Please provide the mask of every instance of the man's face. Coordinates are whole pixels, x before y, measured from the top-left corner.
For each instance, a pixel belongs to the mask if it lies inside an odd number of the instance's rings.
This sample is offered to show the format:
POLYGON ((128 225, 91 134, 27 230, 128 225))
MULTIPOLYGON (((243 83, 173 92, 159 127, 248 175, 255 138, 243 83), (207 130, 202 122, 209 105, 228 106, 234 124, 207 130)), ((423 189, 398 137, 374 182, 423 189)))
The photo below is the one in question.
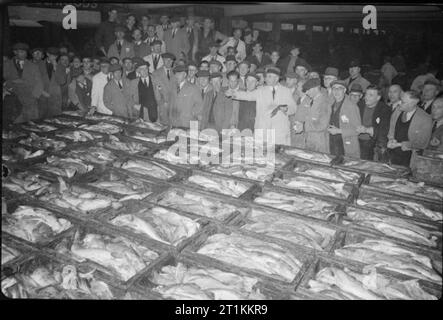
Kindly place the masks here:
POLYGON ((353 67, 349 68, 349 73, 351 77, 352 78, 353 78, 357 77, 360 73, 360 67, 356 66, 357 67, 353 67))
POLYGON ((104 74, 108 74, 109 70, 109 64, 107 63, 101 63, 100 66, 100 71, 104 73, 104 74))
POLYGON ((132 71, 133 65, 132 61, 130 59, 126 59, 123 66, 126 72, 127 71, 132 71))
POLYGON ((249 70, 251 73, 255 72, 256 68, 257 70, 257 65, 256 65, 253 63, 251 63, 249 69, 249 70))
POLYGON ((349 97, 349 98, 353 103, 358 104, 358 103, 362 97, 363 95, 361 93, 357 92, 350 92, 349 97))
POLYGON ((161 45, 159 44, 154 44, 156 45, 152 46, 153 50, 154 53, 159 54, 161 53, 161 45))
POLYGON ((194 66, 190 65, 192 66, 188 66, 188 77, 194 77, 197 72, 197 68, 198 67, 194 66))
POLYGON ((226 63, 226 68, 227 72, 235 70, 236 66, 236 62, 231 60, 227 62, 226 63))
POLYGON ((275 86, 278 82, 279 80, 279 76, 275 74, 271 73, 267 73, 265 79, 266 84, 270 86, 275 86))
POLYGON ((336 101, 342 101, 345 95, 345 88, 343 86, 339 85, 334 85, 332 88, 332 93, 336 101))
POLYGON ((308 78, 311 79, 316 79, 314 78, 320 79, 320 75, 316 72, 311 72, 308 74, 308 78))
POLYGON ((205 19, 204 22, 204 28, 209 29, 211 27, 212 23, 210 19, 205 19))
POLYGON ((414 110, 418 102, 418 100, 412 99, 411 98, 408 94, 403 93, 401 97, 401 100, 402 102, 399 108, 402 111, 408 112, 414 110))
POLYGON ((187 75, 186 72, 177 72, 176 71, 175 76, 178 82, 179 83, 183 82, 186 78, 187 75))
POLYGON ((116 64, 119 64, 119 60, 117 58, 114 58, 110 59, 110 64, 112 65, 116 64))
POLYGON ((19 60, 25 60, 27 57, 27 52, 28 51, 24 50, 18 49, 20 50, 14 50, 14 52, 16 56, 19 60))
POLYGON ((253 52, 254 54, 258 54, 261 53, 262 48, 260 44, 257 43, 257 44, 253 46, 253 52))
POLYGON ((209 72, 212 73, 220 72, 220 68, 219 65, 215 64, 210 64, 209 68, 209 72))
POLYGON ((116 10, 112 10, 108 12, 110 22, 111 21, 113 21, 117 19, 117 14, 118 14, 116 10))
POLYGON ((227 55, 235 55, 235 49, 231 47, 232 48, 228 48, 227 53, 227 55))
POLYGON ((201 88, 205 88, 209 83, 209 77, 199 77, 198 79, 198 83, 201 88))
POLYGON ((213 88, 216 92, 220 92, 221 88, 221 78, 219 77, 215 78, 212 78, 210 81, 211 84, 213 88))
POLYGON ((434 99, 438 94, 438 88, 434 85, 430 84, 426 84, 423 88, 422 97, 424 101, 430 101, 434 99))
POLYGON ((138 70, 136 72, 143 78, 149 77, 148 76, 149 74, 149 70, 147 66, 142 66, 136 69, 138 70))
POLYGON ((337 77, 331 75, 327 75, 323 77, 324 81, 324 84, 326 88, 330 88, 331 83, 335 80, 337 80, 337 77))
POLYGON ((286 86, 290 88, 295 88, 297 84, 298 81, 297 78, 286 78, 286 86))
POLYGON ((52 62, 56 60, 57 59, 57 55, 52 54, 48 53, 47 52, 47 56, 48 60, 52 62))
POLYGON ((207 63, 202 63, 200 66, 200 70, 209 71, 209 64, 207 63))
POLYGON ((246 85, 247 91, 252 91, 256 89, 257 85, 257 79, 253 77, 248 77, 246 80, 246 85))
POLYGON ((132 26, 133 25, 135 24, 136 20, 134 16, 128 16, 127 21, 126 19, 127 24, 132 26))
POLYGON ((239 65, 238 70, 241 76, 245 76, 249 71, 249 66, 247 64, 243 63, 239 65))
POLYGON ((100 60, 98 59, 93 59, 93 68, 96 70, 100 70, 101 68, 100 64, 100 60))
POLYGON ((265 83, 264 74, 261 73, 259 74, 258 75, 260 79, 258 82, 258 86, 259 84, 260 86, 264 84, 265 83))
POLYGON ((233 75, 229 77, 228 78, 228 84, 229 88, 234 89, 236 89, 238 86, 238 77, 233 75))
POLYGON ((233 34, 234 38, 239 39, 241 38, 242 32, 240 29, 236 29, 233 34))
POLYGON ((164 58, 163 61, 164 59, 164 64, 166 67, 167 68, 171 68, 173 64, 173 60, 169 58, 164 58))
POLYGON ((278 52, 275 51, 271 53, 271 57, 270 55, 272 61, 274 62, 278 61, 279 57, 280 57, 278 52))
POLYGON ((80 59, 76 57, 77 58, 74 58, 72 62, 72 66, 75 68, 79 68, 81 67, 81 63, 80 59))
POLYGON ((116 70, 118 71, 114 71, 113 74, 113 78, 118 81, 122 79, 122 71, 120 70, 116 70))
POLYGON ((180 26, 184 26, 185 25, 187 20, 186 17, 180 17, 180 21, 179 24, 180 26))
POLYGON ((376 90, 371 89, 367 90, 364 97, 366 105, 371 106, 377 104, 381 97, 378 93, 378 91, 376 90))
POLYGON ((305 79, 307 76, 308 71, 307 70, 305 67, 301 66, 297 66, 295 70, 295 72, 300 78, 305 79))
POLYGON ((299 48, 295 48, 290 51, 291 55, 296 56, 298 56, 300 53, 299 48))
POLYGON ((432 107, 432 118, 435 120, 439 120, 443 118, 443 99, 439 99, 435 101, 432 107))
POLYGON ((41 51, 34 51, 32 55, 34 60, 37 61, 41 61, 43 57, 43 55, 41 51))
POLYGON ((396 85, 393 85, 392 87, 391 85, 388 91, 388 95, 390 103, 391 102, 396 102, 400 100, 401 99, 401 95, 402 91, 400 87, 396 85))
POLYGON ((64 55, 62 56, 60 56, 59 63, 64 66, 67 67, 69 66, 69 60, 68 56, 64 55))
POLYGON ((155 27, 153 26, 149 26, 147 30, 147 33, 150 38, 153 38, 155 35, 155 27))
POLYGON ((85 77, 84 74, 81 74, 77 76, 76 80, 79 82, 83 83, 85 81, 85 77))
POLYGON ((149 24, 149 20, 148 17, 144 16, 141 18, 141 23, 143 26, 147 26, 149 24))
POLYGON ((91 60, 90 58, 83 58, 82 61, 83 68, 88 69, 90 69, 92 65, 91 60))
POLYGON ((124 32, 119 30, 120 31, 116 31, 115 33, 117 40, 123 40, 125 34, 124 32))
POLYGON ((140 30, 137 29, 133 31, 133 37, 135 40, 136 41, 140 41, 142 37, 142 34, 140 30))

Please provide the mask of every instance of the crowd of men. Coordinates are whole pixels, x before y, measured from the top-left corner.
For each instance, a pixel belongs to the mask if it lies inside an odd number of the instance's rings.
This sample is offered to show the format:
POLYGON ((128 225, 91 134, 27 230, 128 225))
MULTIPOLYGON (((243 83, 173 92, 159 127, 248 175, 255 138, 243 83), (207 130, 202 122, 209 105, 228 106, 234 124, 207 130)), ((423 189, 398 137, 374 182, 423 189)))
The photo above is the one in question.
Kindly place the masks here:
POLYGON ((410 166, 415 155, 427 148, 443 151, 443 98, 436 68, 430 66, 428 72, 415 78, 410 88, 403 88, 393 82, 398 73, 389 59, 385 60, 378 83, 372 83, 363 77, 359 61, 349 61, 349 77, 340 80, 338 69, 334 66, 327 67, 322 74, 313 70, 309 63, 300 56, 300 46, 292 45, 289 56, 281 57, 277 48, 265 53, 257 30, 235 29, 230 37, 215 30, 213 18, 203 18, 201 25, 193 17, 177 18, 160 17, 160 24, 152 24, 152 19, 144 15, 138 25, 134 14, 128 15, 125 25, 116 24, 117 10, 111 9, 108 13, 108 19, 99 26, 95 37, 96 45, 102 56, 85 57, 70 56, 65 48, 30 48, 24 43, 16 43, 13 47, 14 56, 10 58, 4 56, 3 113, 6 123, 18 123, 57 115, 67 109, 81 110, 85 114, 100 113, 160 123, 176 127, 189 128, 191 120, 199 121, 199 128, 228 129, 275 129, 276 143, 310 150, 410 166))

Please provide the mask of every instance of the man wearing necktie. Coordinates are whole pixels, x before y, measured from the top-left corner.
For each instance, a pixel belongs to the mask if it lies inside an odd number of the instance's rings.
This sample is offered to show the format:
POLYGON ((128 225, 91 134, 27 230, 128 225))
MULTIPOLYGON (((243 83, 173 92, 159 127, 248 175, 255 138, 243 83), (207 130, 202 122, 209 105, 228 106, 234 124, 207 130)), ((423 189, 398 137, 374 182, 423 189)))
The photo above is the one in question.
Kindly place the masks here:
POLYGON ((27 50, 29 50, 29 46, 24 43, 18 43, 13 46, 14 57, 12 59, 4 61, 3 70, 3 80, 5 83, 6 87, 11 88, 14 93, 17 97, 22 105, 22 114, 14 121, 21 122, 38 119, 39 115, 38 104, 38 98, 42 95, 44 90, 42 78, 38 67, 27 59, 27 50))
POLYGON ((432 150, 436 150, 442 152, 443 150, 443 98, 441 97, 435 100, 432 107, 432 117, 434 122, 431 139, 428 148, 432 150))
POLYGON ((163 66, 164 65, 164 61, 163 61, 161 49, 162 43, 160 40, 154 40, 151 45, 151 53, 143 58, 145 61, 149 63, 150 67, 149 71, 152 73, 163 66))
POLYGON ((164 39, 166 46, 166 51, 171 53, 178 57, 182 54, 186 57, 191 47, 190 46, 188 36, 185 29, 180 29, 180 19, 176 17, 171 20, 171 29, 166 30, 164 34, 164 39))
POLYGON ((432 106, 434 102, 440 91, 440 84, 438 81, 434 80, 426 80, 423 87, 420 108, 421 108, 429 114, 431 114, 432 110, 432 106))
POLYGON ((70 103, 71 103, 71 107, 78 109, 85 113, 88 111, 91 105, 91 96, 92 82, 89 78, 85 76, 83 70, 75 70, 72 75, 72 81, 69 85, 69 91, 68 91, 70 103))
POLYGON ((119 65, 111 65, 109 70, 113 75, 113 79, 106 84, 104 88, 103 101, 107 109, 111 111, 113 115, 131 119, 135 118, 133 111, 133 103, 129 93, 130 80, 122 77, 123 68, 119 65))
POLYGON ((119 59, 120 63, 124 57, 132 58, 135 56, 133 43, 128 42, 124 39, 125 35, 125 28, 118 25, 115 29, 116 40, 109 48, 107 55, 108 58, 112 57, 116 57, 119 59))
POLYGON ((94 75, 92 82, 91 99, 91 109, 89 110, 89 114, 93 114, 96 110, 101 113, 110 115, 113 112, 107 108, 103 102, 104 88, 112 79, 112 74, 109 72, 110 64, 109 60, 106 58, 102 58, 100 62, 100 72, 94 75))
POLYGON ((202 99, 205 105, 205 99, 207 95, 207 94, 212 88, 212 87, 209 82, 209 78, 210 74, 207 70, 199 70, 196 75, 197 80, 196 83, 201 92, 202 99))
POLYGON ((195 61, 195 56, 198 49, 198 33, 196 28, 194 27, 195 23, 195 18, 191 16, 189 16, 186 20, 186 24, 185 26, 188 39, 190 47, 189 51, 186 53, 189 60, 190 59, 191 59, 195 61))
POLYGON ((401 96, 403 92, 403 91, 400 85, 396 84, 394 84, 390 86, 388 90, 388 98, 389 102, 388 104, 391 108, 392 113, 396 108, 400 106, 401 102, 401 96))

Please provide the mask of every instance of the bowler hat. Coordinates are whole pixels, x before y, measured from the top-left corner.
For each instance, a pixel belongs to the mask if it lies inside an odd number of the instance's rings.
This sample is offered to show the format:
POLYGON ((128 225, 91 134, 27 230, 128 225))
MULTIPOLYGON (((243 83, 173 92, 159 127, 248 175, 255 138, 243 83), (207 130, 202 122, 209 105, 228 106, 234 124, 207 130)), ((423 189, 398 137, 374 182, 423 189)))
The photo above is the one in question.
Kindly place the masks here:
POLYGON ((358 67, 360 67, 360 62, 357 60, 352 60, 349 65, 349 68, 358 67))

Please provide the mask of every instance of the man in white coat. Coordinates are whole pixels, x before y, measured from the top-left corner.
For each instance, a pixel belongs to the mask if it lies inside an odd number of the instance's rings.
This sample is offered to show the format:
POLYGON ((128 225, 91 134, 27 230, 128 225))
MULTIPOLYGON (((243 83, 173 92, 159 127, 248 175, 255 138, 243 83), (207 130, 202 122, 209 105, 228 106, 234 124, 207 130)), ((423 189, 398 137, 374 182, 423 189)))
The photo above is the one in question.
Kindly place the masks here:
POLYGON ((109 68, 110 64, 109 59, 103 58, 100 63, 100 72, 94 75, 92 82, 91 99, 91 109, 88 114, 92 114, 96 111, 105 114, 112 114, 112 111, 107 108, 106 107, 103 101, 104 89, 108 81, 112 79, 112 75, 109 72, 109 68))
MULTIPOLYGON (((260 87, 253 91, 241 91, 227 90, 226 95, 238 100, 256 101, 256 116, 254 129, 270 129, 275 131, 275 143, 283 145, 291 145, 290 122, 288 116, 295 114, 296 110, 296 104, 293 98, 291 90, 279 84, 280 70, 273 67, 267 69, 265 80, 266 85, 260 87)), ((266 139, 267 134, 265 130, 262 138, 266 139)))
POLYGON ((242 33, 242 29, 236 28, 233 33, 233 37, 230 37, 226 43, 219 49, 219 53, 223 55, 224 56, 226 56, 226 52, 228 47, 233 47, 236 52, 235 57, 237 62, 243 61, 246 57, 246 47, 244 41, 241 40, 242 33))

